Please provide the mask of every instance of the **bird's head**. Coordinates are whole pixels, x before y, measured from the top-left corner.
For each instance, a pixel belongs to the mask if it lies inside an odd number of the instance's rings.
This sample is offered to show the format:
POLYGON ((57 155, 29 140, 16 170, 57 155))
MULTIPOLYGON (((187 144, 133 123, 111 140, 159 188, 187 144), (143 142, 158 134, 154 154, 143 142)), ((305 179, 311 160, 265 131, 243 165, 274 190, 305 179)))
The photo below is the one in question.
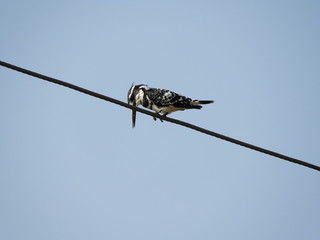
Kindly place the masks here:
MULTIPOLYGON (((127 97, 128 101, 128 104, 132 105, 137 107, 137 106, 141 105, 144 97, 144 90, 148 89, 148 86, 143 84, 139 85, 135 85, 133 83, 130 89, 129 89, 127 97)), ((136 116, 136 112, 135 110, 131 110, 131 115, 132 127, 135 127, 136 116)))

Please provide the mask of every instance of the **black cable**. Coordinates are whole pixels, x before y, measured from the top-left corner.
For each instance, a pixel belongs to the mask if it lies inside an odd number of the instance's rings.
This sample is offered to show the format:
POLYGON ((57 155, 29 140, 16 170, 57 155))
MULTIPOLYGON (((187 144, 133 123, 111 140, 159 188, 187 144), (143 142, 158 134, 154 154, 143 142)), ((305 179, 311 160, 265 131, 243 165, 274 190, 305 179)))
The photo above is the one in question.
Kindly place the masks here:
POLYGON ((221 134, 199 127, 192 124, 175 119, 169 117, 165 117, 156 113, 148 111, 144 109, 133 106, 113 98, 91 91, 69 83, 53 78, 19 67, 2 61, 0 61, 0 65, 25 74, 48 81, 57 84, 67 87, 72 89, 92 96, 98 98, 102 99, 127 108, 133 109, 137 111, 160 119, 180 125, 206 134, 217 138, 234 143, 247 148, 267 154, 287 161, 311 168, 315 170, 320 171, 320 167, 316 165, 300 160, 281 154, 247 143, 243 142, 233 138, 225 136, 221 134))

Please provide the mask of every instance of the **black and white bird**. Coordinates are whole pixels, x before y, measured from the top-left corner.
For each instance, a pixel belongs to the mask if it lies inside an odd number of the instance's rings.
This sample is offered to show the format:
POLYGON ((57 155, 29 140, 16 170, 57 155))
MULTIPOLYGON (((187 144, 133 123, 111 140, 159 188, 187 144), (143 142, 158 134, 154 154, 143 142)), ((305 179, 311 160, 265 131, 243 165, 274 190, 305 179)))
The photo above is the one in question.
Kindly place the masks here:
MULTIPOLYGON (((128 104, 135 106, 141 105, 156 112, 165 116, 170 113, 175 111, 189 109, 200 109, 202 108, 201 104, 207 104, 215 102, 211 100, 192 100, 192 99, 176 93, 168 90, 156 88, 150 88, 146 85, 143 84, 139 85, 135 85, 133 84, 128 92, 128 104)), ((136 111, 132 109, 131 113, 132 127, 135 127, 136 111)), ((156 120, 155 116, 153 120, 156 120)))

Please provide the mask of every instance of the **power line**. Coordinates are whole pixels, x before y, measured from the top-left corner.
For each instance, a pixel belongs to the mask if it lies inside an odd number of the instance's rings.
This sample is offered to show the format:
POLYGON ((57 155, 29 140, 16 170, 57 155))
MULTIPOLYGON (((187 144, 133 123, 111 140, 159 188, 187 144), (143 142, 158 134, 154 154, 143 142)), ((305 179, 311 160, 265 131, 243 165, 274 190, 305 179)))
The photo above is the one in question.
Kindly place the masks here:
POLYGON ((0 65, 19 72, 44 80, 67 87, 72 89, 106 101, 108 101, 126 108, 133 109, 139 112, 176 124, 189 128, 194 130, 235 144, 257 151, 288 161, 294 163, 320 171, 320 166, 315 165, 304 161, 300 160, 278 153, 244 142, 212 131, 196 126, 192 124, 175 119, 168 117, 163 116, 153 112, 148 111, 144 109, 133 106, 113 98, 91 91, 69 83, 53 78, 19 67, 2 61, 0 61, 0 65))

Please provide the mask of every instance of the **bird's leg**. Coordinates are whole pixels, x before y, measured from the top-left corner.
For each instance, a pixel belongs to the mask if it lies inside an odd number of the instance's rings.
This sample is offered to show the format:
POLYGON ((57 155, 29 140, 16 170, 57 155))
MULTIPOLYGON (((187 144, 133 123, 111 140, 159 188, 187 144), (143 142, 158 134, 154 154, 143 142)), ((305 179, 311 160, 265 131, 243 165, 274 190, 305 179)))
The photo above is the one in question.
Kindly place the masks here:
MULTIPOLYGON (((162 116, 166 117, 168 114, 169 113, 166 113, 162 115, 162 116)), ((163 122, 162 118, 161 121, 163 122)))
MULTIPOLYGON (((155 117, 152 118, 156 121, 158 119, 155 117)), ((163 120, 159 118, 162 123, 163 121, 163 120)), ((161 116, 158 112, 157 115, 161 116)))
MULTIPOLYGON (((164 114, 162 116, 166 117, 168 113, 164 114)), ((162 123, 163 121, 163 120, 159 118, 162 123)))
MULTIPOLYGON (((165 114, 161 115, 166 117, 168 113, 165 114)), ((157 119, 158 118, 154 117, 153 118, 156 122, 157 119)), ((162 123, 163 121, 160 117, 159 119, 162 123)), ((161 116, 158 112, 157 114, 160 116, 161 116)))

